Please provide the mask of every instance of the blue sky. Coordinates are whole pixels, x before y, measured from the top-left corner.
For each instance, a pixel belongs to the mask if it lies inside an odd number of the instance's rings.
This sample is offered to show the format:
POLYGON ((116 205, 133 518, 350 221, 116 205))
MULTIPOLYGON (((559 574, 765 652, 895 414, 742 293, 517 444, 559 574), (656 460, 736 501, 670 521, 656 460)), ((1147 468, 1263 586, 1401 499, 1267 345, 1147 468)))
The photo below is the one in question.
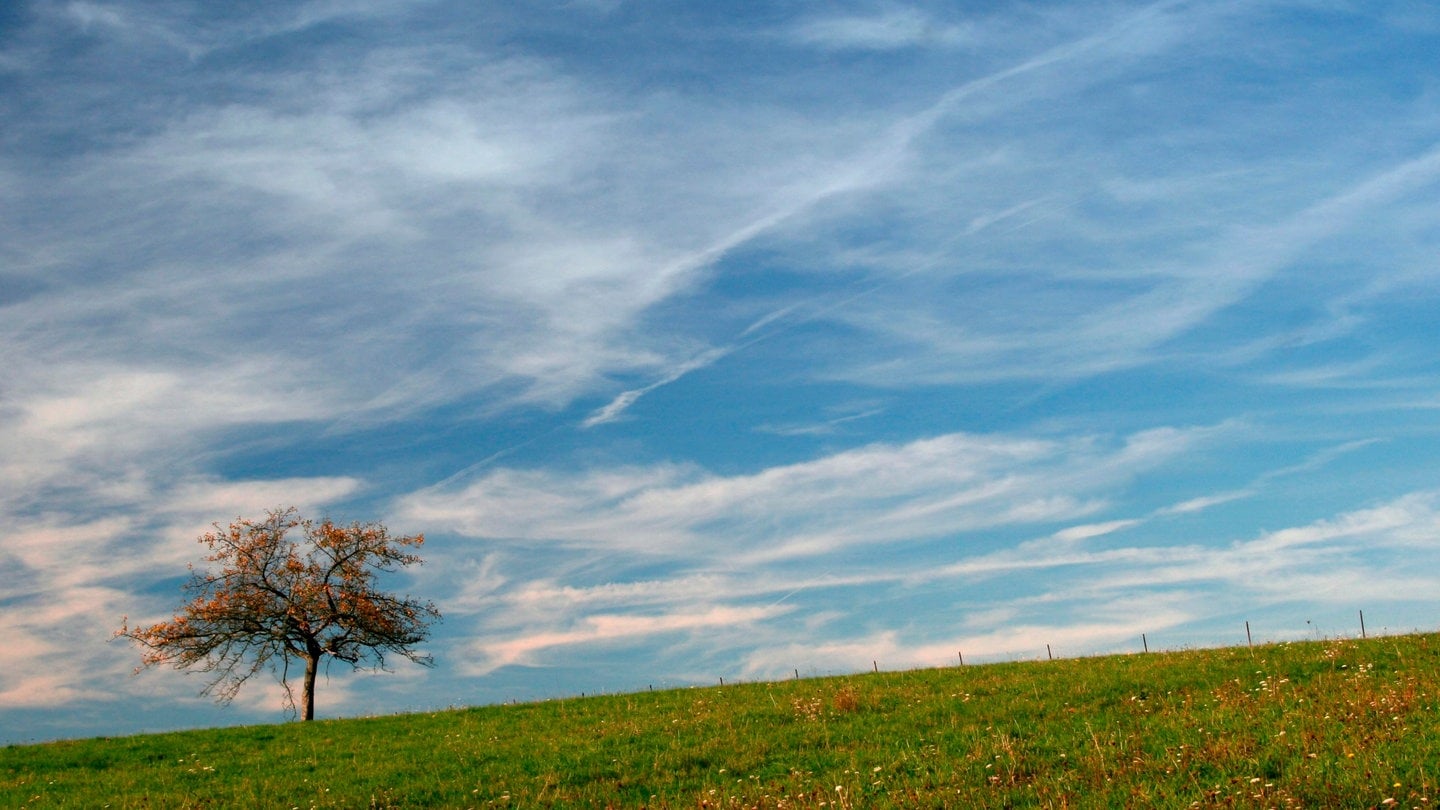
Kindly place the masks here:
POLYGON ((317 695, 320 716, 347 716, 665 686, 952 663, 1139 650, 1243 643, 1246 620, 1261 640, 1352 634, 1430 628, 1440 623, 1440 316, 1440 6, 1420 0, 955 3, 315 2, 239 4, 81 0, 5 3, 0 27, 0 742, 279 720, 277 687, 257 681, 226 709, 197 696, 201 677, 156 670, 132 677, 137 651, 107 639, 120 622, 164 618, 208 525, 280 505, 427 534, 425 567, 390 584, 436 602, 446 616, 427 646, 439 665, 372 676, 333 669, 317 695))

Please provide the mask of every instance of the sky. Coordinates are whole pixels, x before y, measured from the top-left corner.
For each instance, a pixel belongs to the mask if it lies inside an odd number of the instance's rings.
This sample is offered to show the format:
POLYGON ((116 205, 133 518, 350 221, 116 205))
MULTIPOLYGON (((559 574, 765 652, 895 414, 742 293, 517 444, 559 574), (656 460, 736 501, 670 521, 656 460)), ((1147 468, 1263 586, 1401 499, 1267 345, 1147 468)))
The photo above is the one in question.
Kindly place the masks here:
POLYGON ((275 681, 255 680, 226 708, 198 695, 203 675, 137 667, 140 652, 112 632, 172 615, 205 530, 278 507, 425 535, 424 565, 385 581, 391 590, 434 601, 445 617, 423 646, 437 666, 321 676, 316 715, 341 717, 811 675, 1243 644, 1247 621, 1257 642, 1359 635, 1436 629, 1440 610, 1440 6, 1425 0, 650 2, 626 0, 203 2, 199 0, 15 0, 0 10, 0 744, 285 720, 275 681))

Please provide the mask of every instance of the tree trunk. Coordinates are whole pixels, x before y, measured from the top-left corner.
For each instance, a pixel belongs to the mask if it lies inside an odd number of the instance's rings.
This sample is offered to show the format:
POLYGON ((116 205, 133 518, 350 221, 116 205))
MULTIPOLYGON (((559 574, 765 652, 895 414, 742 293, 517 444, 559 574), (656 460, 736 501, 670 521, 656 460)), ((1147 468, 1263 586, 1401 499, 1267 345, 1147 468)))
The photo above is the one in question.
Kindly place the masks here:
POLYGON ((314 692, 319 660, 319 655, 312 655, 306 658, 302 698, 303 702, 303 721, 311 721, 314 717, 314 692))

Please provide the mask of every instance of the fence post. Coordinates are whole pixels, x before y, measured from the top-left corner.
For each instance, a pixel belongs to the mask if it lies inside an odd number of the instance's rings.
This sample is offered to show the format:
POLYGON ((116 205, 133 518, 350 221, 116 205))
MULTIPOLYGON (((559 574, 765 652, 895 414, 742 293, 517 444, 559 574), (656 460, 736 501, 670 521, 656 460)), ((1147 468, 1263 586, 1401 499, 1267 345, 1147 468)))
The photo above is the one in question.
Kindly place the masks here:
POLYGON ((964 666, 963 651, 957 651, 957 655, 959 659, 960 666, 964 666))
POLYGON ((1046 648, 1047 646, 1047 656, 1049 660, 1053 661, 1053 654, 1051 650, 1051 645, 1047 643, 1046 648))
POLYGON ((872 660, 872 664, 874 672, 878 675, 878 660, 872 660))
POLYGON ((1142 632, 1142 643, 1144 650, 1144 652, 1148 653, 1148 641, 1145 634, 1142 632))
POLYGON ((1362 640, 1366 638, 1366 633, 1364 619, 1363 610, 1360 610, 1359 612, 1361 632, 1362 634, 1362 640))
POLYGON ((1250 623, 1246 620, 1245 624, 1247 636, 1247 646, 1253 649, 1253 639, 1251 635, 1250 623))

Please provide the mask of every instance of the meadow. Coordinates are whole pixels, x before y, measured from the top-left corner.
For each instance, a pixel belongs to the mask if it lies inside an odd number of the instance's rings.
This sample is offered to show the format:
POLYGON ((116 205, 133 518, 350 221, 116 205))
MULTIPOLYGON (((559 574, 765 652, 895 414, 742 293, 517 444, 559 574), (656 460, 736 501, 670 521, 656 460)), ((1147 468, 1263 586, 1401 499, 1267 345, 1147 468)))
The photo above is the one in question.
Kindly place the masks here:
POLYGON ((69 741, 0 749, 0 807, 266 807, 283 808, 476 807, 860 808, 865 807, 1433 807, 1440 798, 1440 634, 1417 634, 1360 640, 1346 639, 879 673, 589 697, 408 715, 69 741))

